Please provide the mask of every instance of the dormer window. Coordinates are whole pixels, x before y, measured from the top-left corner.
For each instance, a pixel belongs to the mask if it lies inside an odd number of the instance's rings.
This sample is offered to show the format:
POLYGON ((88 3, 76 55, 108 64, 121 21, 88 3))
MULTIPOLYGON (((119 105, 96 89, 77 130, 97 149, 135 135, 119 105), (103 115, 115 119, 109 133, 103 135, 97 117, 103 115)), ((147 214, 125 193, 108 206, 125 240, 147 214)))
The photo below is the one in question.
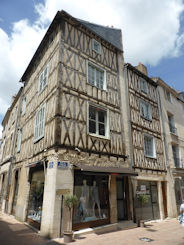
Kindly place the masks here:
POLYGON ((142 92, 146 94, 148 93, 148 90, 147 83, 142 77, 140 82, 141 92, 142 92))
POLYGON ((92 41, 92 48, 96 53, 101 54, 101 44, 99 42, 94 39, 92 41))

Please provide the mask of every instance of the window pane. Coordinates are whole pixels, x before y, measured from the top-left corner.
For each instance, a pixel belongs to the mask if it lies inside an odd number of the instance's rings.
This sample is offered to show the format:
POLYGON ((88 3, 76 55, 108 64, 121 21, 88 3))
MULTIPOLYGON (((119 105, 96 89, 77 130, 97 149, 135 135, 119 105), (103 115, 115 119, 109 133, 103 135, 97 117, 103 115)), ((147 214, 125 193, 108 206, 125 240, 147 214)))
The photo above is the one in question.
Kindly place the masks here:
POLYGON ((99 135, 101 135, 105 136, 105 124, 103 124, 99 123, 99 135))
POLYGON ((98 114, 98 118, 99 122, 103 122, 104 124, 105 120, 105 112, 103 111, 99 111, 98 114))
POLYGON ((97 120, 96 119, 96 109, 90 106, 89 109, 89 119, 97 120))
POLYGON ((153 139, 150 137, 145 136, 144 138, 145 148, 145 154, 149 156, 153 156, 153 139))
POLYGON ((94 121, 89 121, 89 133, 96 133, 96 122, 94 121))
POLYGON ((90 84, 95 85, 95 68, 90 65, 88 65, 88 81, 90 84))
POLYGON ((103 89, 104 76, 104 72, 99 70, 96 70, 96 86, 101 89, 103 89))

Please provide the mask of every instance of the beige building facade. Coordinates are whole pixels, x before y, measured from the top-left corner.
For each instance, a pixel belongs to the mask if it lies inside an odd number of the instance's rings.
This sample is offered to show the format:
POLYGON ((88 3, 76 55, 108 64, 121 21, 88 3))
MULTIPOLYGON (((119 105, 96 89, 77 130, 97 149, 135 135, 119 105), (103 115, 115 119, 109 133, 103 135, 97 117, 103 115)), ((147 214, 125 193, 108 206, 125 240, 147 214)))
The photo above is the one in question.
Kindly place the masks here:
POLYGON ((157 82, 158 86, 158 90, 160 99, 162 119, 164 140, 166 156, 167 170, 168 179, 170 183, 170 195, 171 198, 170 203, 170 213, 172 217, 176 217, 179 211, 179 207, 184 199, 184 106, 183 93, 179 93, 169 86, 162 80, 158 78, 153 79, 157 82))
MULTIPOLYGON (((122 68, 124 64, 123 57, 121 30, 100 26, 76 19, 65 12, 60 10, 56 15, 21 79, 23 86, 21 93, 19 103, 20 110, 17 119, 17 127, 15 141, 17 149, 13 151, 13 163, 7 172, 11 177, 9 195, 7 199, 7 212, 14 214, 17 219, 25 221, 40 230, 41 234, 50 237, 60 237, 72 221, 73 230, 118 222, 118 220, 133 220, 133 206, 131 182, 131 177, 136 175, 129 163, 125 146, 126 135, 122 122, 125 115, 121 113, 121 96, 120 92, 123 88, 123 73, 122 68), (73 220, 69 220, 69 215, 63 203, 63 198, 67 193, 76 194, 79 203, 73 212, 73 220)), ((5 161, 2 157, 1 166, 2 171, 5 161)), ((9 119, 4 125, 9 124, 9 119)))

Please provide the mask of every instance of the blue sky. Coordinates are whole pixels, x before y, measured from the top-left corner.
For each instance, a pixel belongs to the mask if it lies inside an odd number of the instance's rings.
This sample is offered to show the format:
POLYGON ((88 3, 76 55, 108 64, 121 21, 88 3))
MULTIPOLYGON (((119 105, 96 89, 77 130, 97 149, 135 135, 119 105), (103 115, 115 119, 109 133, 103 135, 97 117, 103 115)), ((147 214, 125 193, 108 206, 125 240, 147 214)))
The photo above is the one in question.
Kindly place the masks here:
POLYGON ((41 40, 48 26, 54 17, 57 11, 63 9, 75 17, 79 18, 103 25, 122 29, 125 62, 129 62, 133 65, 137 65, 139 61, 147 66, 149 76, 160 77, 171 86, 178 90, 184 91, 184 71, 183 67, 184 61, 184 4, 182 0, 156 0, 152 1, 144 0, 91 0, 90 2, 85 0, 23 0, 0 0, 0 96, 0 123, 10 103, 11 97, 17 92, 21 84, 18 82, 26 68, 29 62, 41 40))

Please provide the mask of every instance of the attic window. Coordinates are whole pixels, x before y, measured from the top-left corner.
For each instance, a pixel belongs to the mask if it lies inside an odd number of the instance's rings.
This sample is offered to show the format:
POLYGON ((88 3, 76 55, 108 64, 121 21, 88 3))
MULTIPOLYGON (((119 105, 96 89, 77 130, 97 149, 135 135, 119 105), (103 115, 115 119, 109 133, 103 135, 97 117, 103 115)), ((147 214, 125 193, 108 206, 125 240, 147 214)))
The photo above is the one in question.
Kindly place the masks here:
POLYGON ((92 49, 99 54, 101 54, 101 44, 99 42, 94 39, 92 39, 92 49))

